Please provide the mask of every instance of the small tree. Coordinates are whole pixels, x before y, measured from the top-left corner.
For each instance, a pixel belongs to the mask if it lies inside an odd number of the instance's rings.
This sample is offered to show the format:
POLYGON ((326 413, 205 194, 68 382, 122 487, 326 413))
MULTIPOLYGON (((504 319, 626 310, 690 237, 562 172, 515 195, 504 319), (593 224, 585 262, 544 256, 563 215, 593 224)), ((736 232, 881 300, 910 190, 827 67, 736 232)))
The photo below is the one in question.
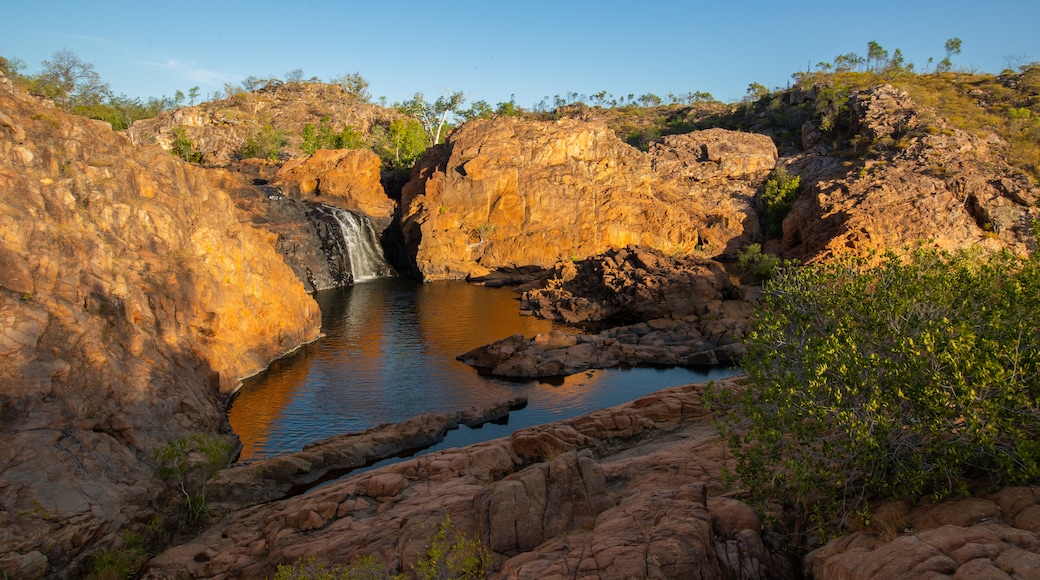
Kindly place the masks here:
POLYGON ((333 83, 339 85, 349 94, 359 101, 368 103, 371 99, 371 94, 368 90, 369 86, 369 82, 358 72, 344 74, 340 77, 333 79, 333 83))
POLYGON ((951 56, 960 55, 962 43, 961 39, 957 37, 954 37, 947 40, 944 45, 945 55, 944 59, 937 65, 937 71, 942 72, 951 70, 952 66, 951 56))
POLYGON ((420 122, 427 134, 431 143, 435 145, 441 142, 442 132, 448 122, 448 115, 457 113, 462 105, 466 100, 464 93, 460 91, 441 96, 433 104, 427 101, 422 92, 417 92, 411 100, 401 104, 396 108, 413 117, 420 122))
POLYGON ((765 234, 770 237, 779 237, 782 233, 782 223, 793 205, 800 187, 800 177, 790 174, 784 167, 780 166, 775 169, 767 180, 761 198, 762 206, 762 226, 765 234))
POLYGON ((35 93, 52 98, 62 108, 68 110, 75 106, 88 106, 102 102, 110 96, 109 86, 101 81, 100 76, 94 69, 93 64, 82 61, 72 50, 65 48, 53 54, 51 59, 42 61, 43 69, 35 84, 35 93))

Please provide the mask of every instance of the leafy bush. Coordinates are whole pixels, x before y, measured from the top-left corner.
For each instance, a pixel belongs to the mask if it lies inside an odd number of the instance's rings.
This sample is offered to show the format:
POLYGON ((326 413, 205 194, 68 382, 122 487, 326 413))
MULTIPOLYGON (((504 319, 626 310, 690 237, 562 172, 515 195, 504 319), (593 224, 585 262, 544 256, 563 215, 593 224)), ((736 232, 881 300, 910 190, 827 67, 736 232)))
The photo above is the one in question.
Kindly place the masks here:
POLYGON ((209 507, 206 501, 204 487, 206 480, 214 476, 218 470, 226 466, 231 459, 232 445, 225 439, 215 435, 197 433, 180 437, 168 443, 154 452, 154 459, 160 463, 160 476, 176 483, 184 497, 185 522, 190 528, 201 524, 209 515, 209 507))
POLYGON ((122 537, 122 544, 116 548, 101 550, 94 555, 92 572, 87 576, 91 580, 122 580, 137 577, 138 572, 147 560, 148 555, 144 548, 141 536, 133 532, 123 532, 122 537))
POLYGON ((281 148, 288 144, 289 140, 281 129, 276 129, 270 125, 265 125, 249 136, 239 153, 243 159, 258 158, 276 162, 279 158, 281 148))
POLYGON ((312 155, 319 149, 357 149, 367 147, 363 135, 351 126, 347 126, 339 133, 335 133, 330 124, 328 117, 323 117, 317 129, 311 124, 306 124, 303 130, 300 148, 305 154, 312 155))
POLYGON ((433 580, 456 579, 475 580, 485 578, 492 564, 492 558, 490 552, 478 538, 470 538, 456 529, 448 515, 433 537, 426 553, 413 568, 420 580, 433 580))
POLYGON ((179 127, 174 130, 174 139, 171 145, 171 152, 185 161, 193 163, 198 163, 202 161, 202 154, 195 149, 194 145, 187 136, 184 127, 179 127))
POLYGON ((312 556, 306 560, 301 560, 293 565, 279 565, 272 580, 403 580, 404 576, 392 574, 378 564, 372 556, 360 556, 350 566, 331 566, 326 563, 318 561, 312 556))
POLYGON ((769 277, 781 264, 781 259, 773 254, 762 253, 761 244, 754 243, 746 245, 738 251, 736 265, 742 276, 752 274, 762 277, 769 277))
POLYGON ((792 175, 783 167, 776 167, 767 181, 761 199, 763 205, 762 218, 762 226, 765 234, 770 237, 779 237, 782 233, 782 223, 793 205, 800 187, 800 177, 792 175))
POLYGON ((430 146, 430 142, 422 125, 416 120, 400 117, 385 125, 376 125, 372 131, 373 149, 380 157, 385 165, 394 169, 410 168, 419 156, 430 146))
MULTIPOLYGON (((474 580, 486 578, 493 561, 490 552, 479 539, 470 537, 458 531, 451 522, 449 515, 438 527, 425 553, 412 568, 419 580, 474 580)), ((372 556, 359 556, 352 565, 330 565, 313 557, 306 560, 300 560, 294 565, 278 565, 274 580, 402 580, 407 577, 403 574, 393 574, 384 566, 379 565, 372 556)))
POLYGON ((736 473, 754 501, 780 507, 793 523, 811 521, 827 536, 868 515, 870 502, 878 498, 940 496, 965 489, 964 478, 987 477, 992 483, 1013 484, 1040 481, 1040 329, 1036 315, 1040 308, 1040 257, 986 256, 918 250, 903 259, 888 253, 876 268, 855 260, 796 268, 782 268, 765 287, 764 303, 753 322, 745 364, 748 375, 746 389, 740 394, 713 397, 722 410, 719 425, 736 458, 736 473))

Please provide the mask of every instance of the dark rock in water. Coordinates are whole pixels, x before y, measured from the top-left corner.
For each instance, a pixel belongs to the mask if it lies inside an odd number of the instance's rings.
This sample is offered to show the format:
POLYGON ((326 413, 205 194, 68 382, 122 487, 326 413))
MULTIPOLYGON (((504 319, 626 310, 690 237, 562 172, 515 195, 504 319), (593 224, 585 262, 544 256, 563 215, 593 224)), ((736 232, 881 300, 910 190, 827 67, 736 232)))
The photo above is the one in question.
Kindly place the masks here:
POLYGON ((311 487, 384 459, 416 452, 441 442, 449 430, 456 429, 461 424, 472 428, 507 417, 510 411, 522 408, 528 402, 524 396, 510 400, 492 403, 452 413, 429 413, 420 415, 400 423, 379 425, 361 432, 338 435, 305 446, 302 451, 221 470, 206 486, 207 499, 215 509, 232 510, 281 499, 300 493, 311 487))
POLYGON ((522 312, 570 323, 619 321, 623 324, 595 333, 570 335, 558 330, 528 338, 518 334, 460 355, 457 359, 500 376, 521 377, 547 377, 573 374, 592 368, 607 368, 624 365, 703 366, 736 363, 745 351, 743 340, 755 296, 750 288, 736 286, 717 262, 689 257, 669 257, 652 248, 632 247, 612 250, 588 260, 560 262, 552 271, 542 287, 524 292, 521 303, 522 312))

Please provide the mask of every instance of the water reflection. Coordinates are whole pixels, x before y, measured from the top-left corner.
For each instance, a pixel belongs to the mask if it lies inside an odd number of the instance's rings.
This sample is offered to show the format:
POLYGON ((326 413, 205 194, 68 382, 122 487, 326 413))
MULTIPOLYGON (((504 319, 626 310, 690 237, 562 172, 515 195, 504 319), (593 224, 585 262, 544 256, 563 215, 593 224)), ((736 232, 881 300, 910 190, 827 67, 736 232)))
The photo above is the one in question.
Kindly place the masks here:
POLYGON ((685 369, 643 369, 599 371, 579 374, 553 384, 534 382, 519 383, 481 375, 454 357, 476 347, 519 332, 528 336, 554 329, 553 322, 518 315, 517 295, 509 289, 492 289, 458 282, 423 284, 400 278, 383 278, 341 289, 318 292, 315 297, 322 309, 325 338, 272 365, 268 371, 246 381, 229 410, 230 423, 243 442, 242 460, 262 458, 301 449, 303 445, 339 433, 361 430, 381 423, 398 422, 424 412, 458 410, 489 401, 524 395, 530 399, 527 409, 513 414, 508 426, 489 426, 481 433, 454 432, 449 439, 461 445, 491 436, 494 429, 513 430, 521 426, 552 421, 626 401, 659 388, 733 374, 724 370, 707 374, 685 369))

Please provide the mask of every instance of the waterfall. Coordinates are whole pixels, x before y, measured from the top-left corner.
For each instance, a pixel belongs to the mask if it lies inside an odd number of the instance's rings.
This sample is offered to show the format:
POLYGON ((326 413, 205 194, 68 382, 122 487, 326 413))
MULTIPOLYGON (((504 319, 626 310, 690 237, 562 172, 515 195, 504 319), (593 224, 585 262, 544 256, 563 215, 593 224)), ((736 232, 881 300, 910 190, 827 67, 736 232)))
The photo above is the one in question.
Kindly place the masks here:
POLYGON ((338 226, 342 239, 343 247, 341 256, 346 260, 350 276, 348 283, 356 283, 384 276, 392 275, 393 270, 385 260, 378 235, 368 217, 360 213, 328 205, 319 204, 314 207, 322 214, 332 219, 338 226))

